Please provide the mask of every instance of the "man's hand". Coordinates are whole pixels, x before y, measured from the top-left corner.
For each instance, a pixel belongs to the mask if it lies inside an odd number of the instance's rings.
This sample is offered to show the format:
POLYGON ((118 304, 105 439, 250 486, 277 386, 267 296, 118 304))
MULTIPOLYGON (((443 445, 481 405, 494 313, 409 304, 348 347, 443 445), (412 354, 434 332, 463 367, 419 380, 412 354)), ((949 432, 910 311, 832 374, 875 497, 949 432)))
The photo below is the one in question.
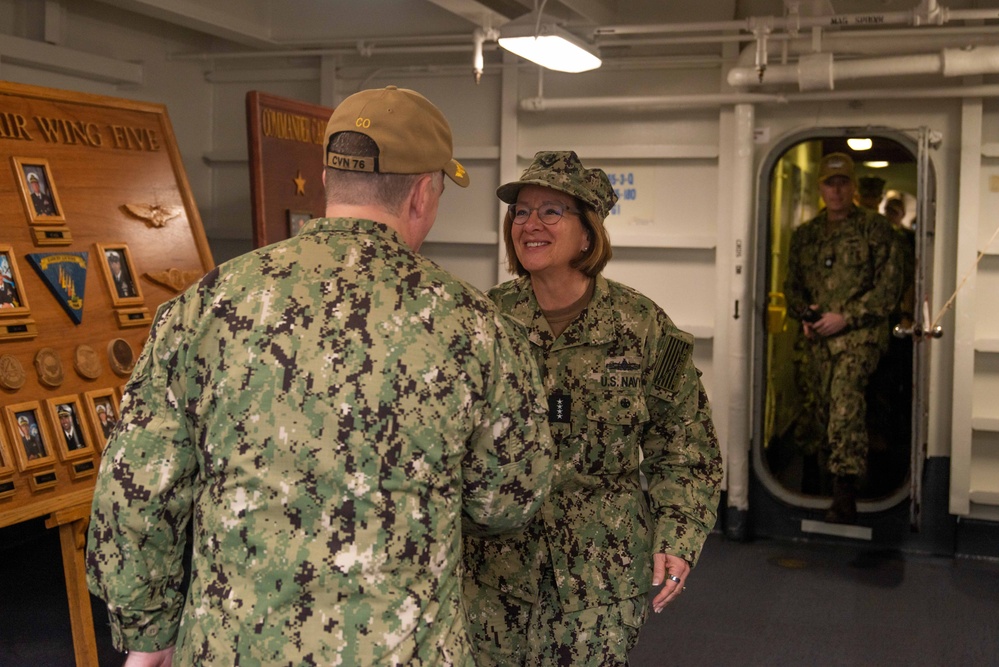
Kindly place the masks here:
POLYGON ((844 316, 838 313, 827 312, 818 320, 810 325, 813 332, 823 337, 828 337, 836 334, 842 331, 846 326, 846 321, 844 316))
POLYGON ((126 660, 123 667, 171 667, 174 653, 176 647, 170 647, 156 652, 148 652, 130 651, 127 656, 126 660))

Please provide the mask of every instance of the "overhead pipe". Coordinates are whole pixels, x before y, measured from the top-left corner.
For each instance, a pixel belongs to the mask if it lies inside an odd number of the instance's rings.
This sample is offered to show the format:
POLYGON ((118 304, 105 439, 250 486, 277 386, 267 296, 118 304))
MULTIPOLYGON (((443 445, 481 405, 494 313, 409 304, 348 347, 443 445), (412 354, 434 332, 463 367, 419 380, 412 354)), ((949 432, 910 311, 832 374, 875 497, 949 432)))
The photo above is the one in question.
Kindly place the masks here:
POLYGON ((657 110, 675 108, 693 109, 700 108, 716 108, 724 105, 761 103, 782 104, 844 100, 929 99, 952 99, 970 97, 999 97, 999 83, 975 86, 958 86, 924 89, 893 89, 830 91, 774 94, 732 93, 693 95, 664 95, 640 97, 627 97, 543 98, 540 89, 538 97, 521 99, 519 106, 520 111, 533 112, 580 110, 615 110, 630 109, 636 111, 657 110))
MULTIPOLYGON (((821 41, 829 50, 849 52, 853 55, 880 53, 897 54, 900 49, 925 52, 951 47, 962 48, 984 39, 994 41, 999 32, 999 25, 975 25, 970 26, 936 27, 930 32, 921 28, 910 28, 837 31, 821 34, 821 41)), ((754 42, 755 38, 748 33, 719 35, 693 35, 669 37, 652 37, 622 40, 613 38, 593 40, 598 47, 605 49, 627 46, 680 46, 692 44, 721 44, 754 42)), ((796 44, 795 54, 819 52, 819 47, 812 45, 811 39, 803 46, 801 37, 782 33, 771 33, 767 36, 766 50, 767 58, 779 54, 785 63, 792 50, 787 44, 796 44)), ((741 52, 739 64, 745 66, 753 64, 754 49, 748 48, 741 52)), ((608 57, 604 66, 612 65, 625 59, 608 57)))
MULTIPOLYGON (((989 64, 972 65, 960 53, 928 54, 932 49, 952 47, 964 50, 969 46, 965 35, 949 33, 945 35, 919 34, 910 39, 870 39, 861 44, 854 40, 861 32, 853 33, 848 42, 839 31, 831 33, 816 33, 809 39, 791 39, 780 44, 784 58, 792 51, 801 54, 797 65, 766 66, 767 50, 766 41, 758 39, 754 49, 745 48, 740 55, 740 65, 729 71, 726 81, 734 87, 797 83, 800 90, 834 90, 836 80, 912 74, 943 73, 946 60, 961 64, 947 68, 956 75, 959 68, 971 74, 996 72, 989 64), (845 50, 853 54, 892 54, 874 61, 853 61, 834 62, 832 53, 845 50), (894 55, 907 48, 917 53, 906 56, 894 55), (820 37, 823 51, 813 42, 820 37)), ((909 14, 912 26, 943 25, 951 21, 999 17, 999 10, 952 10, 940 6, 936 0, 922 0, 918 7, 908 12, 895 12, 893 17, 885 16, 885 23, 899 18, 897 14, 909 14)), ((798 26, 822 28, 824 23, 838 26, 863 21, 856 15, 848 15, 801 18, 794 14, 798 26)), ((882 24, 880 20, 870 20, 867 24, 882 24)))
MULTIPOLYGON (((376 37, 364 39, 344 40, 334 40, 329 46, 310 48, 285 48, 277 50, 262 50, 168 54, 167 60, 232 60, 314 56, 330 56, 359 54, 365 56, 371 56, 375 54, 410 54, 421 53, 468 52, 474 50, 474 44, 467 44, 467 37, 452 35, 434 35, 430 36, 395 37, 376 37)), ((496 50, 498 45, 488 45, 489 50, 496 50)))
MULTIPOLYGON (((637 34, 654 34, 704 32, 722 32, 743 31, 752 33, 757 29, 765 29, 769 32, 781 31, 795 34, 803 28, 843 27, 858 26, 868 27, 874 25, 942 25, 956 15, 964 14, 939 7, 934 1, 926 6, 904 11, 822 15, 809 17, 794 14, 783 17, 766 16, 727 21, 605 26, 597 28, 592 32, 596 36, 615 36, 637 34)), ((999 10, 977 10, 975 14, 986 14, 981 18, 999 18, 999 10)))
POLYGON ((735 67, 728 72, 727 81, 732 87, 744 87, 763 84, 797 84, 800 91, 823 90, 834 90, 836 81, 891 76, 927 74, 941 74, 948 77, 995 73, 999 71, 999 46, 979 46, 969 49, 947 49, 937 54, 914 55, 857 60, 834 61, 833 54, 826 52, 802 55, 797 64, 769 66, 764 74, 758 74, 756 67, 735 67))
POLYGON ((479 85, 484 69, 483 45, 485 41, 497 41, 499 34, 497 30, 490 28, 476 28, 473 34, 473 72, 475 83, 479 85))
POLYGON ((596 28, 593 32, 594 37, 603 37, 645 34, 679 34, 712 32, 723 33, 741 32, 752 33, 759 28, 764 28, 771 34, 781 31, 793 36, 805 28, 833 28, 840 29, 851 26, 867 28, 878 25, 942 26, 946 24, 961 21, 975 21, 999 19, 999 9, 952 9, 940 6, 936 0, 925 0, 912 10, 904 11, 822 15, 813 17, 803 17, 796 13, 783 17, 766 16, 727 21, 656 24, 611 25, 596 28))
POLYGON ((646 109, 662 107, 680 107, 711 108, 729 104, 778 103, 785 101, 785 96, 772 94, 732 93, 647 96, 626 96, 575 98, 544 98, 539 90, 538 97, 521 99, 519 106, 521 110, 534 112, 577 109, 620 109, 635 108, 646 109))
POLYGON ((770 33, 770 29, 765 26, 754 28, 754 34, 756 42, 756 51, 755 62, 756 70, 761 83, 767 66, 767 39, 770 33))
MULTIPOLYGON (((848 53, 852 56, 897 56, 901 53, 927 54, 951 48, 964 49, 975 46, 977 41, 988 40, 995 41, 996 26, 978 26, 970 30, 941 28, 928 32, 917 29, 905 29, 897 31, 863 31, 822 33, 821 38, 821 48, 815 48, 811 37, 797 37, 777 44, 782 51, 781 56, 794 57, 823 52, 832 53, 848 53)), ((740 52, 737 68, 752 68, 755 63, 755 49, 748 46, 740 52)), ((775 35, 768 42, 768 53, 772 56, 778 53, 774 43, 775 35)))
POLYGON ((941 88, 921 89, 885 89, 861 91, 854 90, 795 93, 783 96, 786 103, 799 102, 830 101, 843 100, 932 99, 954 99, 978 97, 999 97, 999 84, 974 86, 954 86, 941 88))
MULTIPOLYGON (((772 67, 769 71, 766 78, 767 83, 798 83, 801 91, 820 90, 833 90, 835 81, 839 79, 856 79, 911 75, 939 72, 942 68, 940 55, 916 55, 893 57, 884 57, 873 60, 851 60, 836 62, 832 53, 815 53, 801 56, 797 65, 772 67)), ((729 82, 739 81, 741 72, 729 71, 729 82)))

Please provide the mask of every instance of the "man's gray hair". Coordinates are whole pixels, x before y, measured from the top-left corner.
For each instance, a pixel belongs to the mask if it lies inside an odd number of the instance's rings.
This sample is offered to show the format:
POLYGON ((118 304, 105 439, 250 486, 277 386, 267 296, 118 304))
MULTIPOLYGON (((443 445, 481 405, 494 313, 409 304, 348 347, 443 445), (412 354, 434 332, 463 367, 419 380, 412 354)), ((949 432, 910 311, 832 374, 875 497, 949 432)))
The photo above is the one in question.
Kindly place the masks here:
MULTIPOLYGON (((339 204, 363 206, 364 205, 376 205, 395 213, 400 213, 404 202, 414 184, 421 178, 424 174, 383 174, 371 172, 349 171, 326 167, 326 201, 328 205, 339 204)), ((339 154, 360 157, 375 157, 379 154, 377 145, 367 136, 357 132, 340 132, 331 137, 329 150, 339 154)), ((435 172, 433 176, 435 185, 439 188, 443 185, 443 172, 435 172)))

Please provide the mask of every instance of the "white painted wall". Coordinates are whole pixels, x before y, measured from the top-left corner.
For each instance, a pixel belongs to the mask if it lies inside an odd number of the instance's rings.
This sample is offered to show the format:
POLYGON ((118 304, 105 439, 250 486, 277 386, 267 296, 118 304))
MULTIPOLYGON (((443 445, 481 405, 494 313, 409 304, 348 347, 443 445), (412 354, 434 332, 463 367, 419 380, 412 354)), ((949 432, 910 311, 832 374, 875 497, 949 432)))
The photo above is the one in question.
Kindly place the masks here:
MULTIPOLYGON (((722 63, 642 69, 605 69, 582 75, 539 75, 533 66, 503 73, 493 66, 476 86, 468 67, 404 65, 338 68, 335 60, 293 59, 207 61, 190 57, 219 47, 210 37, 148 18, 118 12, 109 5, 64 3, 58 47, 142 66, 142 83, 122 85, 3 60, 2 38, 40 39, 39 17, 18 0, 0 0, 0 79, 161 103, 169 110, 188 178, 218 262, 250 249, 252 231, 246 154, 245 93, 254 90, 326 104, 358 89, 393 84, 417 89, 442 108, 453 124, 457 156, 471 172, 471 188, 447 188, 436 225, 422 250, 433 259, 484 290, 505 276, 499 226, 502 212, 494 188, 518 174, 538 149, 575 149, 587 164, 640 175, 643 185, 631 213, 608 222, 617 249, 606 275, 638 288, 657 301, 679 325, 698 335, 694 354, 715 407, 723 440, 727 439, 727 413, 733 401, 748 400, 747 388, 728 386, 727 358, 728 272, 735 260, 729 238, 734 210, 731 160, 735 151, 731 106, 700 109, 517 111, 510 101, 531 98, 589 98, 716 93, 724 89, 722 63)), ((957 266, 957 242, 960 225, 961 103, 953 100, 829 101, 755 106, 755 125, 770 137, 754 147, 752 158, 757 166, 781 137, 806 127, 884 125, 901 129, 928 126, 943 133, 943 145, 931 156, 938 178, 933 308, 938 309, 950 297, 965 266, 957 266)), ((951 454, 954 344, 948 333, 933 344, 929 455, 951 454)), ((999 341, 999 312, 994 297, 999 272, 994 247, 978 277, 976 338, 999 341)), ((999 375, 994 352, 976 352, 973 397, 975 416, 999 419, 994 397, 999 375)), ((983 245, 995 227, 999 193, 989 186, 999 174, 999 153, 983 157, 976 236, 983 245)), ((994 430, 974 442, 987 487, 999 473, 994 430)), ((989 99, 984 106, 982 141, 999 146, 999 103, 989 99)), ((953 313, 942 318, 945 333, 953 330, 953 313)), ((743 312, 756 313, 765 303, 748 303, 743 312)))

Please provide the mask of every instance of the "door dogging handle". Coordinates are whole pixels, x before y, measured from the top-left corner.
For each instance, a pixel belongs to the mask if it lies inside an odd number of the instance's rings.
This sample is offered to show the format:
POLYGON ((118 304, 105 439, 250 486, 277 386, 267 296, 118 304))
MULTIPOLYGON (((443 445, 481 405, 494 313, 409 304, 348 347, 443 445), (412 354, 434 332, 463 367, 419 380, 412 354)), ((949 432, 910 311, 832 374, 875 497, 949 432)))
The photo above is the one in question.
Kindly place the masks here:
POLYGON ((904 328, 900 325, 896 325, 893 329, 893 336, 900 339, 908 337, 919 338, 942 338, 943 334, 942 326, 938 325, 929 330, 924 330, 921 324, 915 323, 912 327, 904 328))

